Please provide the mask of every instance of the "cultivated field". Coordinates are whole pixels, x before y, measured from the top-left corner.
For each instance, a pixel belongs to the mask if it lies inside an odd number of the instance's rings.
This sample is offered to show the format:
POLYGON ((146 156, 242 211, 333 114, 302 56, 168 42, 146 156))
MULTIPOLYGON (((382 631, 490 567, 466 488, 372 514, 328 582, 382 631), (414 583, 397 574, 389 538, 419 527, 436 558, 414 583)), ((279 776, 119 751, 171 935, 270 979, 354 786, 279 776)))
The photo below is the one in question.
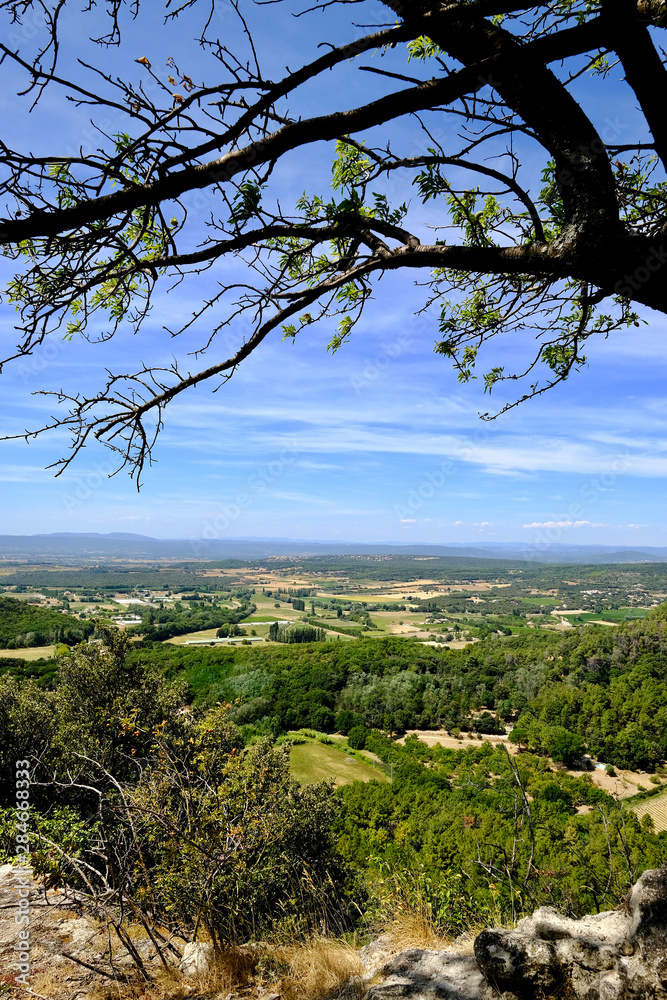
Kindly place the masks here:
POLYGON ((53 657, 55 649, 54 645, 34 647, 28 647, 16 649, 0 649, 0 657, 23 659, 29 661, 37 660, 42 658, 47 659, 53 657))
POLYGON ((323 744, 317 741, 309 741, 291 748, 290 762, 293 775, 302 784, 314 783, 319 781, 333 778, 337 786, 355 782, 375 780, 385 782, 389 779, 384 771, 362 762, 358 759, 347 754, 333 746, 323 744))
POLYGON ((664 793, 654 798, 647 799, 638 803, 633 809, 640 818, 647 814, 651 816, 654 823, 654 827, 657 832, 667 831, 667 791, 664 793))

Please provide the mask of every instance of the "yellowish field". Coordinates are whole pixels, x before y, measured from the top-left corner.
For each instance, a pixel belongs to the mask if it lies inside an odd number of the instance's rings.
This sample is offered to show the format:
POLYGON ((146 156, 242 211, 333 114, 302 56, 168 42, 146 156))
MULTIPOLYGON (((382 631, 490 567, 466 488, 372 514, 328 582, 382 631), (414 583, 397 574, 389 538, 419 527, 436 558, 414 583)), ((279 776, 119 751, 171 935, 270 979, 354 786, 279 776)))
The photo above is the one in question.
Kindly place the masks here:
MULTIPOLYGON (((453 593, 471 593, 512 586, 511 583, 495 583, 483 582, 460 584, 449 584, 442 581, 424 579, 406 583, 389 584, 382 581, 359 582, 354 593, 338 594, 330 594, 324 590, 321 591, 322 596, 332 596, 344 600, 358 600, 364 596, 364 591, 369 591, 369 599, 373 601, 404 601, 411 597, 415 599, 427 599, 439 595, 453 593)), ((317 586, 317 582, 313 580, 310 585, 317 586)))
POLYGON ((291 747, 290 758, 291 769, 295 778, 303 784, 313 783, 333 778, 338 786, 358 781, 375 780, 385 782, 389 779, 384 772, 345 753, 333 746, 314 741, 291 747))
POLYGON ((667 791, 661 795, 642 801, 632 808, 640 818, 647 814, 651 816, 653 820, 656 832, 667 831, 667 791))
POLYGON ((0 657, 9 658, 18 658, 30 661, 42 658, 48 659, 54 655, 55 648, 54 644, 49 646, 31 647, 16 649, 8 649, 0 650, 0 657))

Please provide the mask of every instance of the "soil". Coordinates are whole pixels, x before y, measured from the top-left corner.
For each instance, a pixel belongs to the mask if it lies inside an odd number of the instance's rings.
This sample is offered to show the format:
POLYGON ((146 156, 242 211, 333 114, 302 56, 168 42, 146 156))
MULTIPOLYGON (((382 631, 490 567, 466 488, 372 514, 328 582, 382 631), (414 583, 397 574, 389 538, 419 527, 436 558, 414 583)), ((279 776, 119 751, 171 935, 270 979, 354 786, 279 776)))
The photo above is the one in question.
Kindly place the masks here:
MULTIPOLYGON (((15 921, 19 913, 19 895, 25 880, 20 868, 6 863, 0 867, 0 994, 12 1000, 24 1000, 30 996, 52 1000, 75 1000, 89 996, 104 983, 112 983, 109 960, 109 939, 104 923, 84 915, 78 903, 59 891, 42 889, 33 878, 29 882, 29 988, 14 978, 21 970, 17 967, 15 947, 19 941, 19 931, 26 926, 15 921), (77 959, 101 971, 97 972, 78 964, 77 959)), ((136 969, 126 950, 114 939, 114 964, 119 976, 136 977, 136 969)), ((133 934, 134 943, 148 969, 160 967, 155 951, 150 941, 133 934)))
MULTIPOLYGON (((493 743, 502 743, 512 755, 518 752, 514 744, 508 742, 508 736, 494 735, 480 735, 472 739, 463 733, 460 739, 454 738, 444 731, 420 730, 406 730, 406 736, 414 734, 421 740, 429 746, 434 746, 439 743, 446 748, 461 749, 470 746, 480 746, 485 741, 493 743)), ((406 737, 403 737, 396 742, 404 743, 406 737)))

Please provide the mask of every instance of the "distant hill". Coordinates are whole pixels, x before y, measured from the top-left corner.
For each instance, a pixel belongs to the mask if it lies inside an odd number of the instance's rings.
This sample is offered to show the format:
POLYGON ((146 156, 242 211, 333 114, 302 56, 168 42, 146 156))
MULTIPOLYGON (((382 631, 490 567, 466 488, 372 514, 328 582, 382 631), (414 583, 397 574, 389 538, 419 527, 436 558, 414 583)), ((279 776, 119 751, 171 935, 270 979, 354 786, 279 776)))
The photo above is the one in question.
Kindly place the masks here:
POLYGON ((462 543, 405 545, 396 542, 367 544, 355 542, 275 538, 157 539, 143 535, 123 532, 101 533, 81 533, 59 532, 50 534, 0 536, 0 562, 7 564, 64 563, 91 565, 118 561, 157 562, 188 562, 235 559, 249 561, 274 557, 340 556, 347 555, 409 555, 419 557, 446 557, 526 561, 549 564, 655 562, 667 562, 667 548, 644 547, 619 549, 613 546, 554 544, 545 549, 523 543, 462 543))
POLYGON ((27 537, 44 538, 105 538, 127 540, 143 540, 156 541, 152 537, 136 533, 118 532, 103 533, 93 532, 80 533, 68 532, 55 532, 53 533, 40 533, 35 536, 29 536, 27 537))

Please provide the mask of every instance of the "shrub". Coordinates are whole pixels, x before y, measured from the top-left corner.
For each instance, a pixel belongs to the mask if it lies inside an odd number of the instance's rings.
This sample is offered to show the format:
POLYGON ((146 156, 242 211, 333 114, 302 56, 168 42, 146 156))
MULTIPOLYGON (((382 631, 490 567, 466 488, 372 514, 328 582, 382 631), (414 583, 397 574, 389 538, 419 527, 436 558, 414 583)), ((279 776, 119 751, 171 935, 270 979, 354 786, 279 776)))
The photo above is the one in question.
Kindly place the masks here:
POLYGON ((218 707, 201 719, 185 714, 153 731, 152 744, 134 779, 116 784, 105 769, 99 769, 100 825, 98 840, 88 849, 85 881, 77 857, 67 852, 65 832, 58 850, 42 852, 49 858, 49 875, 93 898, 97 897, 191 939, 198 927, 204 928, 217 950, 288 927, 292 935, 321 930, 342 931, 349 924, 354 887, 349 870, 336 851, 333 833, 340 804, 331 784, 300 785, 289 776, 289 746, 276 747, 268 736, 244 749, 240 731, 229 721, 225 707, 218 707), (107 880, 104 858, 114 857, 113 883, 107 880))
POLYGON ((369 730, 365 726, 359 725, 354 727, 349 731, 348 738, 348 745, 353 749, 363 750, 366 747, 368 734, 369 730))

